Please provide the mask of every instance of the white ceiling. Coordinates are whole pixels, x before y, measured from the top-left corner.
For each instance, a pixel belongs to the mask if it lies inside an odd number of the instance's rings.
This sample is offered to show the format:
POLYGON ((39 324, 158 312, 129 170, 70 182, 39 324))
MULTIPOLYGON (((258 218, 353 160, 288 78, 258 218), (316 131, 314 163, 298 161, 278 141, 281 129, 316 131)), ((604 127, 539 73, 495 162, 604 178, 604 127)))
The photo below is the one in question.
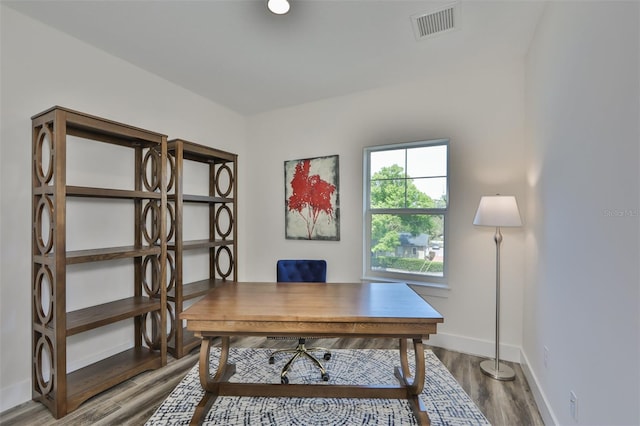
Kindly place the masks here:
POLYGON ((45 1, 4 1, 10 7, 240 113, 246 115, 421 78, 432 70, 475 63, 480 58, 487 61, 524 57, 544 5, 541 1, 503 1, 463 0, 460 4, 460 17, 458 30, 417 42, 412 29, 411 16, 438 9, 453 1, 349 0, 292 0, 291 12, 278 17, 266 11, 266 0, 222 0, 178 1, 50 0, 45 1))

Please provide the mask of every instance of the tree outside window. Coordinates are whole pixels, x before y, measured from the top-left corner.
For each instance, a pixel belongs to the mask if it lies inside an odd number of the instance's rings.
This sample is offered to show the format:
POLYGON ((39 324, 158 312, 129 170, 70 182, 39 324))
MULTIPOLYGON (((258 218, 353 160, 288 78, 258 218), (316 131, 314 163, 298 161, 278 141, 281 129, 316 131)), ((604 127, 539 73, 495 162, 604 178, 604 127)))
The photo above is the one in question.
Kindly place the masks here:
POLYGON ((364 184, 365 228, 365 277, 389 279, 403 281, 424 281, 443 282, 445 275, 445 226, 448 207, 448 189, 447 174, 448 140, 437 140, 366 148, 364 158, 366 171, 364 184))

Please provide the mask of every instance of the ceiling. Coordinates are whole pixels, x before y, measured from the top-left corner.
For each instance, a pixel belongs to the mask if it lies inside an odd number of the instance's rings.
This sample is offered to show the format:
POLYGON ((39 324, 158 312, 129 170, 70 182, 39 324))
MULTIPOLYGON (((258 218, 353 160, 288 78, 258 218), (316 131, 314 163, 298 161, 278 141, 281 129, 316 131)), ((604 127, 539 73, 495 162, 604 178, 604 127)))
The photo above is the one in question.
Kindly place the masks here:
POLYGON ((479 60, 490 61, 524 57, 544 5, 541 1, 503 1, 463 0, 458 3, 460 15, 455 30, 422 40, 415 40, 411 16, 439 9, 453 1, 351 0, 291 0, 291 12, 277 17, 266 10, 266 0, 134 1, 101 0, 43 1, 3 1, 10 7, 111 54, 244 115, 250 115, 274 109, 423 78, 433 71, 475 64, 479 60))

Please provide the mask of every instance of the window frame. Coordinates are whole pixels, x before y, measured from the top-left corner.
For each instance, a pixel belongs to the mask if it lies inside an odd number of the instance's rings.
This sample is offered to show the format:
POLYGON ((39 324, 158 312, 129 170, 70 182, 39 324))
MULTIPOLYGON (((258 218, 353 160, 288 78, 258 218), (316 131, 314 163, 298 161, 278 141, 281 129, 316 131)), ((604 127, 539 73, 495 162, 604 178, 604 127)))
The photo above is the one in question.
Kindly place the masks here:
MULTIPOLYGON (((365 147, 363 151, 363 255, 362 261, 363 281, 402 282, 446 290, 450 289, 447 284, 448 276, 448 235, 450 203, 450 139, 446 138, 425 140, 365 147), (445 145, 447 149, 446 158, 446 206, 435 208, 374 208, 370 208, 371 183, 371 163, 370 159, 371 153, 376 152, 435 146, 445 145), (371 223, 373 214, 419 214, 442 215, 444 223, 443 229, 444 237, 444 244, 442 248, 444 252, 443 276, 391 272, 385 271, 372 271, 371 266, 371 223)), ((442 297, 446 294, 434 294, 442 297)))

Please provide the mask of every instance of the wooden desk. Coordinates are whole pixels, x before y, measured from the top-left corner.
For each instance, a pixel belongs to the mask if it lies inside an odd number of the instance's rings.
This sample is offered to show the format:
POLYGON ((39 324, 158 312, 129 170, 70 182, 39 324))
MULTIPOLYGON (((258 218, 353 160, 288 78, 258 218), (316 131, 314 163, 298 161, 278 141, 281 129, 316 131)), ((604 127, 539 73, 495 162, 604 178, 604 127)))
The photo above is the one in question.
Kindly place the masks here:
POLYGON ((228 283, 214 289, 205 297, 180 314, 180 318, 187 320, 187 329, 192 330, 203 339, 199 359, 200 381, 206 393, 195 412, 191 424, 199 424, 218 395, 278 397, 328 397, 408 399, 419 425, 429 425, 429 417, 418 396, 422 392, 425 378, 425 365, 423 340, 436 333, 437 324, 443 322, 443 317, 406 284, 380 283, 247 283, 228 283), (321 385, 299 384, 232 383, 227 380, 235 373, 235 365, 228 363, 229 336, 248 336, 358 337, 391 337, 400 339, 400 367, 395 367, 395 375, 399 381, 399 386, 377 385, 321 385), (212 338, 222 336, 222 345, 219 366, 213 377, 209 371, 209 360, 212 338), (410 370, 407 357, 407 339, 412 339, 416 366, 413 376, 410 370))

